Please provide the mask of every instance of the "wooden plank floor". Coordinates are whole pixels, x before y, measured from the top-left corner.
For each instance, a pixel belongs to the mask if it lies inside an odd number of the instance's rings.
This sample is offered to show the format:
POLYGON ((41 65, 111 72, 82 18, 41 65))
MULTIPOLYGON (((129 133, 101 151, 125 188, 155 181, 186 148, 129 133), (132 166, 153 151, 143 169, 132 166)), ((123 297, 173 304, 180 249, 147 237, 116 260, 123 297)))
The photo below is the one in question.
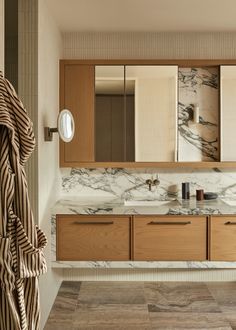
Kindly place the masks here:
POLYGON ((89 329, 104 330, 123 329, 127 330, 152 329, 216 329, 221 330, 236 329, 236 282, 209 282, 205 283, 193 282, 63 282, 59 291, 44 330, 78 330, 89 329))

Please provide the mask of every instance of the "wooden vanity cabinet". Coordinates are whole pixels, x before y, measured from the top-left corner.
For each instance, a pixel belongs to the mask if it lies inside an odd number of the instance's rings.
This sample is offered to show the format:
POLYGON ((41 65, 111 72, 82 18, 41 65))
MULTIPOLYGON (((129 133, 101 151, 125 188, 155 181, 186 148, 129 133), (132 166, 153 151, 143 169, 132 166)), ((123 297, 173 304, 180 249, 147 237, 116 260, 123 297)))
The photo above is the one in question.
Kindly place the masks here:
POLYGON ((210 233, 209 237, 210 249, 210 261, 236 261, 236 216, 211 216, 210 221, 210 233))
POLYGON ((131 252, 130 252, 131 218, 127 216, 99 216, 95 215, 90 216, 76 215, 57 215, 56 220, 57 236, 57 260, 64 261, 125 261, 130 260, 131 252))
POLYGON ((207 218, 203 216, 134 216, 133 235, 133 257, 135 261, 156 261, 160 260, 165 261, 199 261, 207 259, 207 218))
POLYGON ((215 261, 236 261, 236 216, 190 216, 172 215, 156 216, 150 215, 145 216, 89 215, 59 215, 56 216, 56 251, 58 261, 127 261, 131 260, 136 261, 202 261, 206 260, 215 261))

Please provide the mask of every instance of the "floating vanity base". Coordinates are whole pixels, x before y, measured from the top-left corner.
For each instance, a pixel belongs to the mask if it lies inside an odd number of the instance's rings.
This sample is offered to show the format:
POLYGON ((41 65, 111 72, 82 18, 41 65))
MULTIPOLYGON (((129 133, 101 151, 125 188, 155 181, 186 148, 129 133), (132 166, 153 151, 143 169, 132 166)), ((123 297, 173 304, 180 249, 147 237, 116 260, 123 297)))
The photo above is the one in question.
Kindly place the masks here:
POLYGON ((206 202, 196 205, 196 201, 190 200, 185 206, 185 203, 180 204, 175 201, 156 207, 128 207, 118 203, 104 203, 97 205, 87 205, 74 200, 61 200, 53 207, 51 219, 51 268, 110 269, 236 269, 236 210, 235 206, 231 206, 220 200, 206 202))

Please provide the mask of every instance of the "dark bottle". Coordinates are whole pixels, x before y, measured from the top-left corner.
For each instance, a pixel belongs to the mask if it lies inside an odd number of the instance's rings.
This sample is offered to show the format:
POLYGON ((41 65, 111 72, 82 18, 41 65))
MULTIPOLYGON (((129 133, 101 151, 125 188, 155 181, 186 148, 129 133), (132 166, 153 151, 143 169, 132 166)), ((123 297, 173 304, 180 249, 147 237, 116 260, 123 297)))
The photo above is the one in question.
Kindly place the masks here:
POLYGON ((186 182, 182 183, 182 199, 190 199, 190 186, 189 182, 186 182))

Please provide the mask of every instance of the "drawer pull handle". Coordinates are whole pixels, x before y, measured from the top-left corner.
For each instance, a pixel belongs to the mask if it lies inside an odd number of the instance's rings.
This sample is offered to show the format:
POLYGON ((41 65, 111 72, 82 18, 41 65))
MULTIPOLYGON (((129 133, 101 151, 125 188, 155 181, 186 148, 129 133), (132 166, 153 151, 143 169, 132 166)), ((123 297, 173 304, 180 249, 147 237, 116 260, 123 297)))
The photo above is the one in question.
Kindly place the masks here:
POLYGON ((229 222, 225 222, 225 225, 236 225, 236 222, 235 222, 227 221, 229 222))
POLYGON ((173 222, 161 221, 163 222, 159 221, 152 221, 147 224, 156 225, 186 225, 191 224, 191 221, 181 222, 179 221, 173 222))
POLYGON ((74 224, 79 225, 110 225, 114 223, 113 221, 96 221, 98 222, 94 221, 75 221, 74 224))

